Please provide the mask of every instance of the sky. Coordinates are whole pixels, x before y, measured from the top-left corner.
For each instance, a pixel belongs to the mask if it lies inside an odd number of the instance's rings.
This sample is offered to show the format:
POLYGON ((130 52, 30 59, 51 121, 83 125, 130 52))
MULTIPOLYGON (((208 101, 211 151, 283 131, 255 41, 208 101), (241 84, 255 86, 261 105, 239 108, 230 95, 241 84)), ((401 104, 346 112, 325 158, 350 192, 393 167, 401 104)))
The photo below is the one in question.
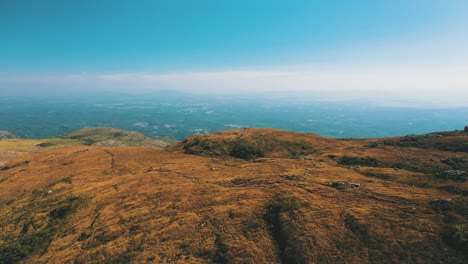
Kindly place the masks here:
POLYGON ((0 95, 23 94, 71 93, 80 91, 137 92, 147 93, 160 90, 220 93, 292 93, 310 96, 379 98, 397 102, 423 101, 427 103, 450 105, 468 105, 468 0, 394 0, 390 1, 362 0, 234 0, 140 0, 136 1, 116 0, 0 0, 0 95))

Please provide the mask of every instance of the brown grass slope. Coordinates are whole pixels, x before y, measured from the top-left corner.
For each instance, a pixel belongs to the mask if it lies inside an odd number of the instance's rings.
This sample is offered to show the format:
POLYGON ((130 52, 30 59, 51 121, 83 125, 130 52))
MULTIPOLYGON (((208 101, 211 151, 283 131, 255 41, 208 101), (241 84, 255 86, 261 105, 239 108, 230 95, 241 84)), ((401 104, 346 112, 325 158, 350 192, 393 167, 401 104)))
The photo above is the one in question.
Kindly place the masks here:
POLYGON ((275 158, 296 158, 314 153, 321 149, 331 148, 341 145, 340 141, 330 138, 326 138, 311 134, 304 134, 273 129, 259 128, 248 128, 250 129, 232 130, 228 130, 206 135, 196 135, 188 138, 182 142, 173 145, 169 147, 169 151, 182 151, 186 154, 190 154, 214 157, 231 157, 240 158, 248 160, 264 157, 275 158))
POLYGON ((336 140, 313 135, 266 129, 244 129, 192 137, 172 147, 168 151, 139 147, 76 146, 45 149, 39 152, 25 155, 0 167, 0 260, 4 263, 466 263, 468 248, 468 206, 466 173, 468 158, 465 153, 380 144, 380 139, 360 140, 336 140))

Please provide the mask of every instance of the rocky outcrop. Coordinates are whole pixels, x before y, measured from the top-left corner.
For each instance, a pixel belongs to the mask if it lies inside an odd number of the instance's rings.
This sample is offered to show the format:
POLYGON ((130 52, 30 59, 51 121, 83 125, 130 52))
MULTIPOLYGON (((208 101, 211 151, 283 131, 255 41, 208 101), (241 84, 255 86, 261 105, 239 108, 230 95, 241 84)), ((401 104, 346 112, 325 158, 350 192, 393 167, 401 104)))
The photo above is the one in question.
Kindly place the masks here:
POLYGON ((12 133, 8 131, 6 131, 0 130, 0 140, 3 140, 16 138, 18 137, 12 133))

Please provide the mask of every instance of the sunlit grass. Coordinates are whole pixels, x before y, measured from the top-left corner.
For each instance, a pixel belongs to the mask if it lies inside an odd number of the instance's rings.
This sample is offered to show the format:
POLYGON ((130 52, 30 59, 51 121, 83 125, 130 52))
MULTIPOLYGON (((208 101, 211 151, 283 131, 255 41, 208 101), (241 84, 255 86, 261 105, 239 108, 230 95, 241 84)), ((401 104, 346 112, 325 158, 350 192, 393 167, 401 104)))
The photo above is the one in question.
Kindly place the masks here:
POLYGON ((15 148, 32 148, 36 147, 36 145, 46 141, 47 140, 39 140, 19 139, 9 139, 7 140, 0 140, 0 149, 15 148))

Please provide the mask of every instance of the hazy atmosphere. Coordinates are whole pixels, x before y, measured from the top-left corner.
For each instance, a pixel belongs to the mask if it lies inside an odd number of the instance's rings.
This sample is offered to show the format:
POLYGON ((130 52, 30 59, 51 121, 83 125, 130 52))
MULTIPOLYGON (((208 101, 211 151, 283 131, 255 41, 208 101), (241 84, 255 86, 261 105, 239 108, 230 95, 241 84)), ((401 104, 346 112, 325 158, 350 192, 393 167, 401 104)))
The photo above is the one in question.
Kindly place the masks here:
POLYGON ((0 0, 0 263, 122 263, 221 264, 252 263, 291 264, 468 263, 468 0, 0 0))
POLYGON ((208 133, 226 129, 252 127, 270 127, 337 137, 377 137, 458 129, 465 125, 468 108, 468 5, 466 1, 413 0, 409 1, 271 1, 216 1, 212 0, 190 1, 52 1, 5 0, 0 2, 0 122, 0 130, 7 130, 21 137, 41 138, 59 136, 84 127, 109 126, 138 131, 151 136, 165 136, 182 139, 193 134, 208 133))
POLYGON ((70 95, 78 93, 103 92, 149 93, 161 90, 170 90, 200 93, 257 94, 261 95, 272 92, 285 95, 295 94, 312 99, 364 99, 400 105, 468 106, 468 53, 466 49, 468 45, 468 4, 465 0, 357 1, 214 1, 210 0, 196 1, 43 1, 5 0, 0 2, 0 94, 5 95, 40 95, 55 94, 70 95))

